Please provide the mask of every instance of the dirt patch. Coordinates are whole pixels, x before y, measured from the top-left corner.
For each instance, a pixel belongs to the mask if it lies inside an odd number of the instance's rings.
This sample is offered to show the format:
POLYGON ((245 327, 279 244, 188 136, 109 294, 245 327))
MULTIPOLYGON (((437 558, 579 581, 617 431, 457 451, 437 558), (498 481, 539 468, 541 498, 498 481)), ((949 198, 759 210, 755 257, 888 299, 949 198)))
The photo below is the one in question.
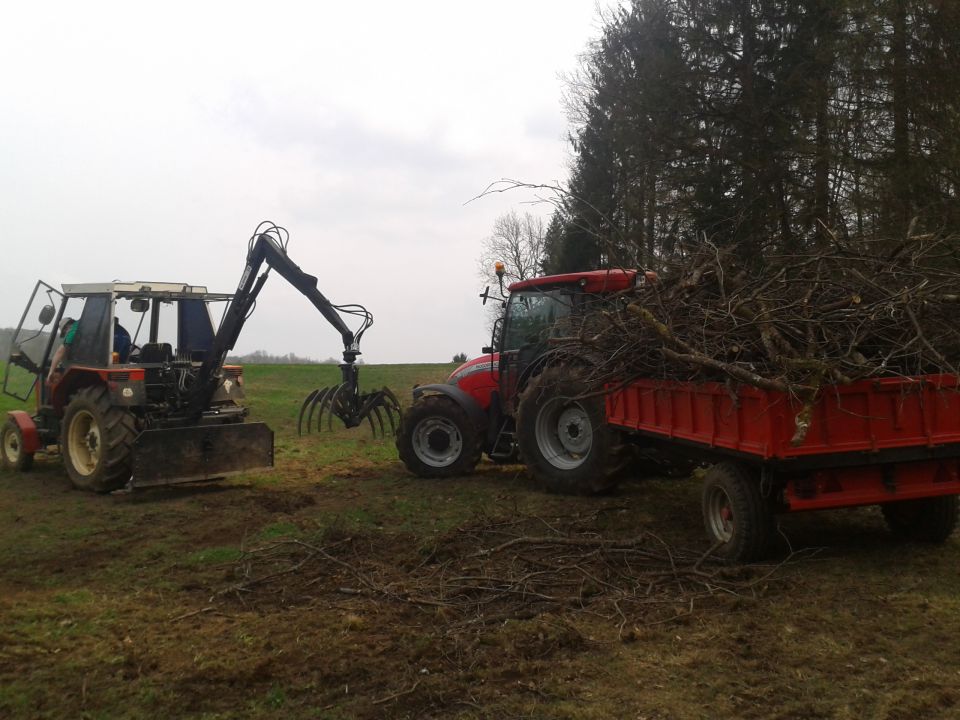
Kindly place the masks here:
POLYGON ((288 491, 284 492, 258 491, 251 496, 250 501, 257 504, 261 508, 269 513, 290 514, 317 504, 316 498, 308 494, 288 491))

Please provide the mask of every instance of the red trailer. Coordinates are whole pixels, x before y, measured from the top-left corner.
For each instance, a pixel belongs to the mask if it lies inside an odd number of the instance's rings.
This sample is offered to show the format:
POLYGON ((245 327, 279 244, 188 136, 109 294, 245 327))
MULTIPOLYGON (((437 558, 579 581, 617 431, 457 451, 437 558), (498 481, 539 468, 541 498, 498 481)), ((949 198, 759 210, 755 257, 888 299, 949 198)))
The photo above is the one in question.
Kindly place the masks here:
POLYGON ((638 435, 646 442, 715 463, 706 473, 702 501, 705 527, 722 555, 742 562, 762 556, 773 539, 776 513, 880 504, 891 531, 905 538, 941 542, 949 537, 957 522, 960 487, 960 385, 955 375, 931 375, 913 378, 882 378, 824 389, 814 405, 807 433, 800 444, 792 444, 801 403, 785 394, 744 387, 733 390, 725 384, 638 380, 607 395, 607 422, 612 428, 638 435))

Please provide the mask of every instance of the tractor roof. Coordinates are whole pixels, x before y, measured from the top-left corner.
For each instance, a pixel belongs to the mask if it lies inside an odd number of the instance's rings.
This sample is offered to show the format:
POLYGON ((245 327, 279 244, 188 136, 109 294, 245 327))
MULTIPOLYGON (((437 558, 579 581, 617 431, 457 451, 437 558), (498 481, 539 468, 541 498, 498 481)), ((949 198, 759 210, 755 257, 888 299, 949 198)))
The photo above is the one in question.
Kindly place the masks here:
POLYGON ((508 288, 510 292, 538 288, 567 285, 579 285, 587 292, 594 293, 615 292, 632 287, 636 283, 637 270, 608 269, 606 270, 596 270, 539 277, 513 283, 508 288))
POLYGON ((206 286, 196 286, 180 283, 135 281, 127 282, 70 284, 62 284, 63 294, 69 297, 82 297, 93 295, 111 294, 123 298, 129 297, 150 298, 224 300, 229 299, 232 295, 219 293, 208 293, 206 286))

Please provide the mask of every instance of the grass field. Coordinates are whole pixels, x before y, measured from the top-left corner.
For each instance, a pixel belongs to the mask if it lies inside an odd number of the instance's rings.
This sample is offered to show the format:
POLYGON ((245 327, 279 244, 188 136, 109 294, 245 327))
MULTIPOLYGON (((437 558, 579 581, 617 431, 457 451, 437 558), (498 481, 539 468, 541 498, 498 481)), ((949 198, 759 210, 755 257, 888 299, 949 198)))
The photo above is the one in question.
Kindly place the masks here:
MULTIPOLYGON (((489 581, 526 557, 523 548, 501 553, 497 567, 477 559, 497 528, 516 527, 547 536, 573 528, 601 539, 656 537, 678 553, 705 551, 696 480, 631 478, 608 498, 565 498, 541 494, 520 467, 482 463, 474 476, 453 481, 424 481, 406 474, 391 444, 362 430, 296 437, 296 417, 301 398, 311 389, 336 382, 336 367, 253 366, 245 370, 252 419, 267 421, 276 432, 276 469, 216 483, 103 496, 74 491, 56 457, 39 459, 30 474, 0 474, 0 717, 5 718, 725 718, 960 718, 960 540, 938 547, 893 542, 875 508, 786 517, 781 527, 797 554, 784 564, 786 553, 768 565, 729 571, 748 591, 699 596, 691 606, 680 581, 675 600, 663 595, 620 613, 603 599, 615 590, 604 581, 578 585, 580 604, 543 612, 516 611, 536 606, 537 597, 519 597, 508 614, 494 613, 478 594, 475 611, 465 615, 424 590, 440 571, 466 576, 479 566, 489 581)), ((405 400, 412 384, 443 379, 450 365, 365 367, 361 376, 365 388, 388 384, 405 400)), ((571 548, 567 562, 586 576, 598 559, 590 548, 571 548)), ((0 411, 21 406, 0 397, 0 411)))

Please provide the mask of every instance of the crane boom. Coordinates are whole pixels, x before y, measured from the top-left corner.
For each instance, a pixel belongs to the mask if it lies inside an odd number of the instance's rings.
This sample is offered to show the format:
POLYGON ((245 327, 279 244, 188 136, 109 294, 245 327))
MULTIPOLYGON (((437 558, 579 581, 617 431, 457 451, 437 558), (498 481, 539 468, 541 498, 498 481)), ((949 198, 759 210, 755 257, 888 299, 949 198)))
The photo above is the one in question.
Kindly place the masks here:
MULTIPOLYGON (((257 232, 251 240, 242 276, 213 341, 211 349, 202 363, 186 409, 189 416, 197 419, 209 405, 221 380, 223 364, 229 351, 233 349, 272 268, 310 301, 330 324, 340 333, 344 348, 341 368, 344 384, 349 385, 349 395, 358 396, 357 387, 358 369, 354 364, 359 353, 359 336, 372 322, 372 316, 364 310, 365 321, 360 331, 355 334, 346 324, 337 309, 317 288, 318 278, 305 272, 289 258, 284 248, 270 234, 257 232), (261 275, 256 275, 265 264, 267 268, 261 275)), ((360 418, 352 425, 349 419, 342 418, 349 428, 359 423, 360 418)))

